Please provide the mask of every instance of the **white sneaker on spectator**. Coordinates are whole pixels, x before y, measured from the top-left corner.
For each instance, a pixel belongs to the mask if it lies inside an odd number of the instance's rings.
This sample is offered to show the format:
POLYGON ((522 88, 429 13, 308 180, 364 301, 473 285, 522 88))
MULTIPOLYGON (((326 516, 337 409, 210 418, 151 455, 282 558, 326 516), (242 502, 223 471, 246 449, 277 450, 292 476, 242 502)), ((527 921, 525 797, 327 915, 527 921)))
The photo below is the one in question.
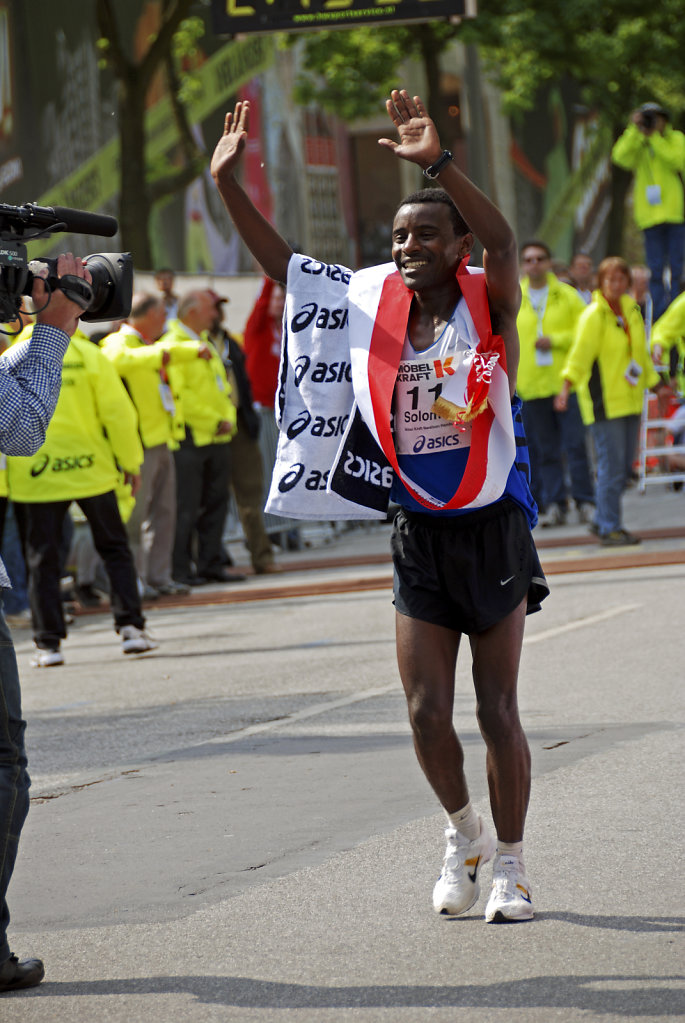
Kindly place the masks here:
POLYGON ((583 502, 577 506, 577 516, 579 524, 590 524, 593 522, 595 514, 595 506, 588 502, 583 502))
POLYGON ((485 911, 485 922, 513 922, 529 920, 534 917, 531 889, 525 873, 523 862, 518 857, 507 854, 501 854, 496 857, 493 868, 493 880, 491 893, 485 911))
POLYGON ((480 831, 478 838, 472 841, 453 828, 446 828, 445 833, 447 844, 441 875, 435 885, 433 893, 433 905, 436 912, 451 915, 459 915, 469 910, 476 902, 480 893, 478 875, 481 867, 492 858, 496 847, 495 840, 486 829, 482 819, 479 819, 480 831))
POLYGON ((29 665, 38 668, 44 668, 62 665, 64 664, 64 658, 59 648, 53 649, 45 649, 37 647, 29 665))
POLYGON ((540 525, 545 528, 550 527, 562 526, 566 524, 567 518, 566 510, 560 504, 552 503, 547 508, 545 513, 540 516, 540 525))
POLYGON ((159 646, 149 637, 145 631, 140 629, 133 625, 126 625, 121 628, 120 635, 122 642, 122 653, 127 654, 142 653, 156 649, 159 646))
POLYGON ((15 628, 31 628, 32 622, 32 617, 30 609, 24 609, 16 613, 6 613, 4 617, 7 624, 15 628))

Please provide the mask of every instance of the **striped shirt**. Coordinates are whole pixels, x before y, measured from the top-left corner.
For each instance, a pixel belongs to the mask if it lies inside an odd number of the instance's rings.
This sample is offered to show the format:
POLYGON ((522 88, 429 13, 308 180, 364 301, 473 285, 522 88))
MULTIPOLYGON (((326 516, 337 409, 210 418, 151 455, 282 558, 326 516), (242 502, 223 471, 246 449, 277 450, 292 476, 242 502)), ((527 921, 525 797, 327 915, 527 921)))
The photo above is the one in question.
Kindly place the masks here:
MULTIPOLYGON (((17 456, 28 456, 36 452, 44 442, 46 431, 58 400, 61 386, 62 360, 69 343, 69 337, 64 331, 46 324, 37 323, 29 340, 16 344, 0 356, 0 453, 17 456)), ((0 587, 6 588, 11 585, 5 569, 0 558, 0 587)))

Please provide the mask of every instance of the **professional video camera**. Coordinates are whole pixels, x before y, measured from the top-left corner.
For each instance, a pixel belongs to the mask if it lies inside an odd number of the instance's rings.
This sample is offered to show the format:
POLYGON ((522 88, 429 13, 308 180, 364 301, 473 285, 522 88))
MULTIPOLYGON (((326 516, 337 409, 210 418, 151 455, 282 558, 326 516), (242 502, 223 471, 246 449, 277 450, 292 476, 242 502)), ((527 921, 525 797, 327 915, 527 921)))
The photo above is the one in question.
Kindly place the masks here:
POLYGON ((130 314, 133 280, 133 265, 130 253, 98 253, 83 257, 92 278, 92 284, 74 276, 59 279, 57 275, 57 260, 48 258, 27 261, 26 242, 61 231, 112 237, 119 230, 116 218, 63 207, 42 207, 30 203, 22 206, 0 205, 0 323, 15 320, 20 309, 23 295, 31 295, 35 276, 43 277, 49 294, 58 287, 83 309, 82 320, 95 321, 125 318, 130 314))

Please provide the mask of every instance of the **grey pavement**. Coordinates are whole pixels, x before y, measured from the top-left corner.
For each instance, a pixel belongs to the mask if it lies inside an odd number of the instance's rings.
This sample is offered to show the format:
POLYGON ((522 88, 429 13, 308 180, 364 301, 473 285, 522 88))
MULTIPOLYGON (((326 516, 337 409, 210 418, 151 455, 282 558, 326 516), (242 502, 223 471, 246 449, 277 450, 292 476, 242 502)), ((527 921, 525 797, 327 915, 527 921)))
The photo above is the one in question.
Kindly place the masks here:
MULTIPOLYGON (((684 1015, 682 855, 683 563, 572 572, 573 558, 599 556, 601 550, 574 525, 556 531, 551 555, 569 565, 550 577, 553 594, 527 625, 519 699, 533 757, 533 790, 526 837, 526 859, 538 914, 533 922, 511 926, 487 926, 482 918, 489 877, 478 905, 461 919, 435 916, 429 899, 443 853, 443 818, 414 758, 395 662, 386 525, 339 532, 309 529, 307 550, 284 553, 282 575, 245 582, 243 602, 221 603, 230 586, 181 607, 150 607, 149 624, 161 647, 148 657, 123 658, 107 614, 79 617, 65 645, 65 668, 29 670, 30 636, 17 632, 33 783, 33 801, 10 894, 13 948, 21 955, 40 954, 46 961, 46 981, 35 990, 0 997, 0 1021, 266 1021, 415 1020, 498 1021, 662 1020, 684 1015), (296 595, 306 581, 360 584, 349 592, 296 595)), ((488 818, 482 741, 476 728, 467 649, 460 652, 455 709, 473 800, 488 818)), ((626 525, 633 530, 685 532, 685 496, 660 488, 626 496, 626 525)), ((647 552, 681 554, 685 536, 644 542, 647 552)))

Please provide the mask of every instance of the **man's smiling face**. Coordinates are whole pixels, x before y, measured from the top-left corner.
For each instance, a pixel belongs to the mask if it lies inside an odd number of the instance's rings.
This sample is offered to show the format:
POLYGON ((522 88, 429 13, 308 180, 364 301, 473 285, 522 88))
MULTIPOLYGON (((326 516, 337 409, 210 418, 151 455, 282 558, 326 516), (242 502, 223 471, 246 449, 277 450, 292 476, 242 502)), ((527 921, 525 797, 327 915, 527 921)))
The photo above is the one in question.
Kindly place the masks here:
POLYGON ((392 235, 392 257, 406 286, 415 291, 440 285, 453 278, 460 262, 470 249, 470 235, 456 235, 450 209, 443 202, 407 204, 401 206, 395 217, 392 235))

